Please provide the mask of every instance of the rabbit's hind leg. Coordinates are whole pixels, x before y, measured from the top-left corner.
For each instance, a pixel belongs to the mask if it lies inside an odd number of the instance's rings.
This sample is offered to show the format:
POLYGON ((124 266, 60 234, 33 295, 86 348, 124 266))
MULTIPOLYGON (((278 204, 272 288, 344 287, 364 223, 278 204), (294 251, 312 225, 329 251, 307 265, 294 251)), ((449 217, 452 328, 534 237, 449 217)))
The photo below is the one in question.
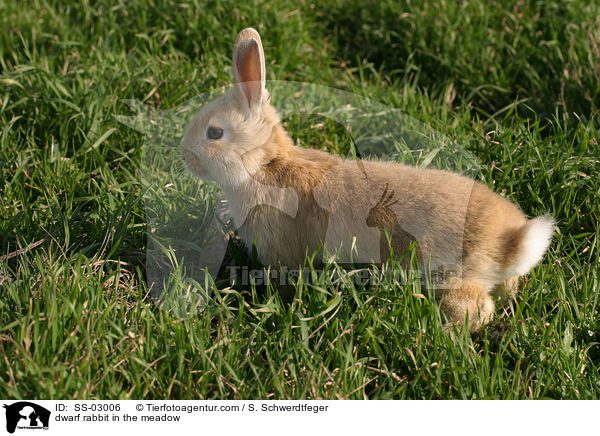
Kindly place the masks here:
POLYGON ((494 312, 494 302, 483 285, 473 281, 460 281, 456 280, 445 283, 441 299, 441 308, 448 321, 448 327, 455 325, 463 325, 467 322, 470 331, 477 331, 483 325, 490 321, 494 312))

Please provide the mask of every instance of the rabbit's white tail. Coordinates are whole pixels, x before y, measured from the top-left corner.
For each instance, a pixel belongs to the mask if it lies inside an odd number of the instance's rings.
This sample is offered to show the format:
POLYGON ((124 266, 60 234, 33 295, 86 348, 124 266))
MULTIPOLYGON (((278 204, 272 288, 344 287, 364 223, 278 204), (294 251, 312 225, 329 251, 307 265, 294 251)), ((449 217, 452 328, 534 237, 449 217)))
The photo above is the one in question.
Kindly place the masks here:
POLYGON ((553 218, 549 214, 527 221, 519 230, 514 233, 510 239, 506 255, 505 267, 502 274, 507 278, 517 276, 521 276, 527 273, 536 265, 540 262, 549 246, 551 241, 555 223, 553 218))

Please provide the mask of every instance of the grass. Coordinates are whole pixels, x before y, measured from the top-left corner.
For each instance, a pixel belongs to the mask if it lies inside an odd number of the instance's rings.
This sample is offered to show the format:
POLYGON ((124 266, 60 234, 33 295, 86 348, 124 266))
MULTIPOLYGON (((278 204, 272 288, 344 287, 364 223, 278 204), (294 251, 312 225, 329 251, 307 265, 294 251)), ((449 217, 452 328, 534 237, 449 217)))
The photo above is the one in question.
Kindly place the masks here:
MULTIPOLYGON (((449 2, 384 1, 365 10, 358 2, 315 2, 300 6, 290 1, 236 3, 152 0, 79 2, 31 1, 26 9, 15 0, 4 0, 0 12, 0 110, 0 398, 462 398, 598 398, 600 391, 599 221, 600 125, 599 3, 582 1, 492 2, 475 1, 464 7, 449 2), (346 271, 340 271, 336 282, 299 282, 289 303, 270 286, 234 290, 218 285, 209 306, 192 318, 180 319, 157 307, 149 295, 146 280, 147 219, 139 170, 143 163, 144 136, 118 122, 118 116, 132 114, 125 100, 137 100, 161 110, 173 109, 199 94, 231 82, 230 48, 238 31, 245 26, 257 27, 264 41, 269 79, 305 81, 340 88, 398 108, 467 148, 484 164, 478 178, 534 216, 549 212, 558 220, 556 237, 544 262, 530 273, 518 294, 497 311, 494 322, 475 335, 459 334, 453 339, 443 333, 439 311, 431 296, 416 283, 381 282, 377 287, 353 286, 346 271)), ((344 146, 340 131, 310 117, 286 120, 305 144, 341 152, 344 146)))

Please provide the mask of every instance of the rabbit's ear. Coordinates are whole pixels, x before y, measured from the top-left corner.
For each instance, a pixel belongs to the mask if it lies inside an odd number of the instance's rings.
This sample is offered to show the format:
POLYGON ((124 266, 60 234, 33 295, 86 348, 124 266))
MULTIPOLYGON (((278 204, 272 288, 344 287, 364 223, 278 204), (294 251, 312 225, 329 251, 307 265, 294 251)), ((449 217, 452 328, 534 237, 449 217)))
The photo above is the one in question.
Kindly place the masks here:
POLYGON ((261 104, 265 94, 265 64, 263 48, 258 32, 251 28, 246 28, 239 33, 234 46, 233 55, 235 85, 250 107, 256 104, 261 104))

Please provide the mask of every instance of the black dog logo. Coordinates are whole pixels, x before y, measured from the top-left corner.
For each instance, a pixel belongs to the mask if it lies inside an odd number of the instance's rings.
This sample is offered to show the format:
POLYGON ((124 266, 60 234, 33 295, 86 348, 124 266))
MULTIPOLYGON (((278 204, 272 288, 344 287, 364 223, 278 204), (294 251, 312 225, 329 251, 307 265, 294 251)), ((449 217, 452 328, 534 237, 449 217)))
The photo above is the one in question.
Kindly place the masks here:
POLYGON ((49 425, 50 411, 34 403, 23 401, 3 406, 6 410, 6 426, 8 433, 13 433, 21 420, 21 426, 27 428, 42 428, 47 429, 49 425))

